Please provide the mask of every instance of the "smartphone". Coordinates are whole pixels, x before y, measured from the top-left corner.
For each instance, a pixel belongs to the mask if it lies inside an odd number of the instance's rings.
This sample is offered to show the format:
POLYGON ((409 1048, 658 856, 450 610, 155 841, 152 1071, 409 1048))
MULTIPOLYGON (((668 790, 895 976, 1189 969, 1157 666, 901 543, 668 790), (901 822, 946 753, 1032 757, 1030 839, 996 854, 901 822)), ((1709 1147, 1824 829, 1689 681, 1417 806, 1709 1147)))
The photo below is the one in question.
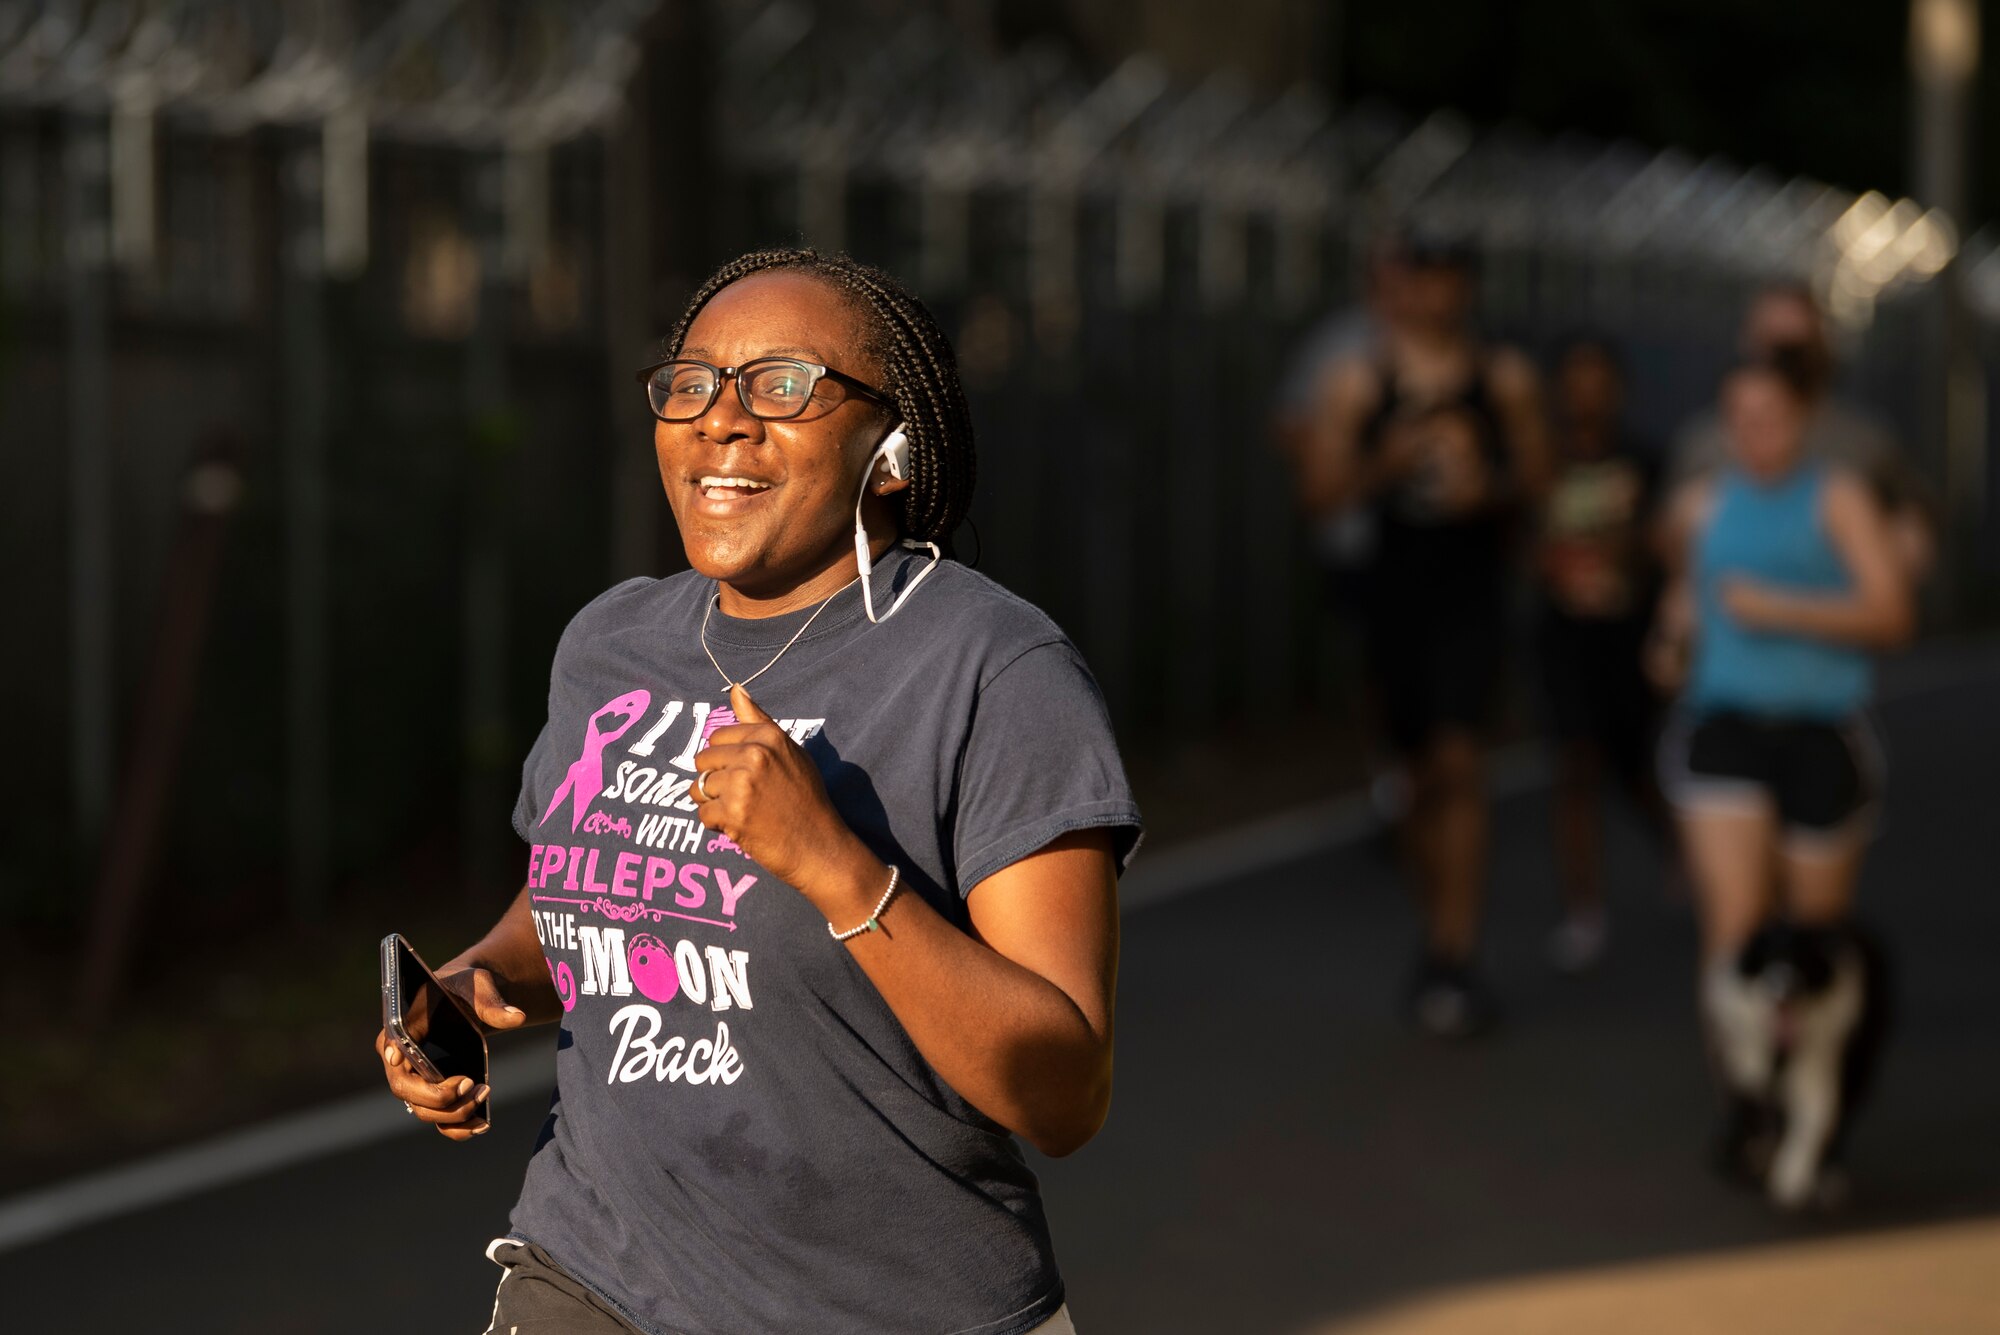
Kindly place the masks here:
MULTIPOLYGON (((415 1072, 433 1084, 467 1075, 477 1084, 487 1084, 488 1056, 486 1040, 472 1013, 453 991, 444 987, 399 933, 390 933, 381 943, 383 1029, 415 1072)), ((490 1122, 490 1106, 482 1106, 482 1112, 490 1122)))

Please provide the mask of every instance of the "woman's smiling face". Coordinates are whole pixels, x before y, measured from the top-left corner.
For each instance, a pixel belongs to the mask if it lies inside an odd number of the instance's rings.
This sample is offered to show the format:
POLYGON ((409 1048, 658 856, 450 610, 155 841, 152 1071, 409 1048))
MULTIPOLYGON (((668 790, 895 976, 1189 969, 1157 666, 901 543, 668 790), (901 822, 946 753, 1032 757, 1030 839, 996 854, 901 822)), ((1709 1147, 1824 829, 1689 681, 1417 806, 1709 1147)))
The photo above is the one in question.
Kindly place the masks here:
MULTIPOLYGON (((862 467, 889 428, 894 411, 828 377, 821 380, 805 413, 787 421, 760 420, 744 410, 734 379, 724 382, 707 412, 693 422, 656 422, 655 447, 663 486, 679 527, 689 562, 697 571, 756 599, 776 598, 843 563, 852 564, 852 512, 862 467)), ((714 294, 688 328, 680 356, 727 368, 770 356, 789 356, 831 367, 870 385, 883 385, 883 367, 869 349, 864 318, 844 295, 818 278, 794 271, 776 270, 747 276, 714 294)), ((872 538, 888 535, 891 522, 878 496, 906 485, 895 481, 884 490, 871 486, 867 521, 872 538)))

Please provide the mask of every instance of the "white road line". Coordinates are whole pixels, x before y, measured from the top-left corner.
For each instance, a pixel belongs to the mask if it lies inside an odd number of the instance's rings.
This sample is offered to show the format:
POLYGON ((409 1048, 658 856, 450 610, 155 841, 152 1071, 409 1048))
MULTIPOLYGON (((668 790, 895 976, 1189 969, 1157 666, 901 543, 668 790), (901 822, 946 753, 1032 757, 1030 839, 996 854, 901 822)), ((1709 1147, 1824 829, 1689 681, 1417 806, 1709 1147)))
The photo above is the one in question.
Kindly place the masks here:
MULTIPOLYGON (((411 1124, 382 1091, 371 1091, 120 1167, 0 1201, 0 1252, 23 1247, 97 1222, 163 1204, 306 1161, 407 1133, 411 1124)), ((1269 870, 1308 856, 1359 842, 1379 830, 1380 818, 1365 792, 1314 801, 1143 856, 1121 885, 1121 905, 1127 915, 1163 904, 1227 880, 1269 870)), ((1884 704, 1984 682, 2000 675, 2000 656, 1991 640, 1957 644, 1943 660, 1904 664, 1877 698, 1884 704)), ((1499 798, 1533 791, 1549 780, 1546 751, 1530 741, 1497 752, 1489 770, 1491 790, 1499 798)), ((504 1105, 547 1096, 550 1056, 534 1051, 496 1062, 490 1075, 496 1103, 504 1105)))
MULTIPOLYGON (((410 1120, 383 1091, 370 1091, 130 1164, 0 1201, 0 1254, 101 1221, 160 1205, 269 1172, 411 1132, 410 1120)), ((1128 915, 1187 895, 1224 880, 1253 874, 1367 838, 1381 821, 1365 791, 1308 803, 1161 850, 1156 858, 1142 856, 1120 887, 1121 910, 1128 915)), ((497 1104, 547 1096, 550 1059, 543 1053, 525 1053, 495 1063, 490 1078, 497 1104)), ((1523 744, 1500 754, 1492 769, 1496 794, 1526 790, 1541 780, 1545 767, 1538 747, 1523 744)))
MULTIPOLYGON (((375 1090, 215 1137, 181 1149, 0 1201, 0 1252, 26 1246, 90 1224, 190 1196, 305 1161, 412 1132, 415 1125, 385 1090, 375 1090)), ((537 1052, 512 1055, 493 1064, 489 1078, 496 1106, 547 1097, 551 1056, 537 1052)))

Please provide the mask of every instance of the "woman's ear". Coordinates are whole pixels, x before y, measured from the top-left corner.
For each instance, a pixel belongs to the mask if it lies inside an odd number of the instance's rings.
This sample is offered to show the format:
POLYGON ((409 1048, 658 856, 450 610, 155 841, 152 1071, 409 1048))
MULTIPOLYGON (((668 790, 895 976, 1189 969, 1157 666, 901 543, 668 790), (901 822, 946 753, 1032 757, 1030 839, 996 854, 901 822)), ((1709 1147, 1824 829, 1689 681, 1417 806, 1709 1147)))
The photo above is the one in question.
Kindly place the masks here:
POLYGON ((888 467, 886 461, 877 459, 870 490, 876 495, 885 496, 893 494, 907 488, 909 484, 909 479, 895 476, 888 467))

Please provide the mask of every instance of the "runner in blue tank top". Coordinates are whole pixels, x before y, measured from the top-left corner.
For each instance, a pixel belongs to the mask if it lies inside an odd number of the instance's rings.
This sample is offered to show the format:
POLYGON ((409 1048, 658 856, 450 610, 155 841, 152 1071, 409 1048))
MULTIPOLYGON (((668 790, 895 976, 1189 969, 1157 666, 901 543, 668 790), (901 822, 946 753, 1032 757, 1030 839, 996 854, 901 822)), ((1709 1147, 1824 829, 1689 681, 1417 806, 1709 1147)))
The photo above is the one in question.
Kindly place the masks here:
POLYGON ((1870 653, 1906 641, 1914 625, 1911 597, 1882 514, 1862 479, 1836 465, 1806 459, 1803 446, 1808 401, 1796 368, 1774 361, 1740 365, 1723 382, 1721 407, 1733 450, 1729 466, 1679 493, 1669 513, 1669 549, 1678 571, 1653 642, 1656 676, 1682 677, 1681 721, 1662 742, 1662 776, 1677 813, 1702 925, 1701 1004, 1718 1067, 1730 1096, 1719 1166, 1761 1185, 1787 1208, 1828 1201, 1838 1180, 1830 1165, 1843 1121, 1858 1036, 1868 1029, 1867 950, 1848 922, 1880 779, 1863 711, 1871 691, 1870 653))

